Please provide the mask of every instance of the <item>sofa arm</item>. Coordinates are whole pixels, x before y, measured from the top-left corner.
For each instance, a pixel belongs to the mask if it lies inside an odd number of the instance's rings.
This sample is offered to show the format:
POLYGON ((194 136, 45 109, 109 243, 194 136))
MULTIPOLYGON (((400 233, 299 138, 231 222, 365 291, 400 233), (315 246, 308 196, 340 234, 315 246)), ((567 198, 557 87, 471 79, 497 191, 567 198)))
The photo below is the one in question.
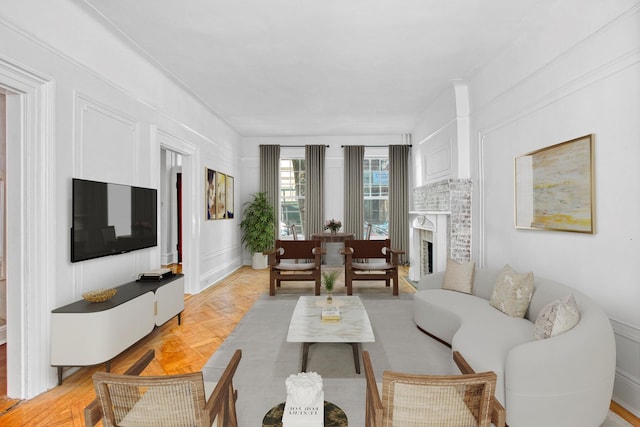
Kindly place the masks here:
POLYGON ((607 317, 598 310, 582 312, 580 321, 577 326, 561 335, 546 339, 532 341, 515 347, 508 353, 505 364, 505 397, 507 409, 507 421, 508 425, 528 426, 543 425, 548 426, 563 425, 600 426, 607 414, 612 394, 616 360, 613 330, 607 317))
POLYGON ((418 290, 429 289, 441 289, 444 277, 444 272, 438 272, 429 274, 422 276, 419 283, 417 287, 418 290))

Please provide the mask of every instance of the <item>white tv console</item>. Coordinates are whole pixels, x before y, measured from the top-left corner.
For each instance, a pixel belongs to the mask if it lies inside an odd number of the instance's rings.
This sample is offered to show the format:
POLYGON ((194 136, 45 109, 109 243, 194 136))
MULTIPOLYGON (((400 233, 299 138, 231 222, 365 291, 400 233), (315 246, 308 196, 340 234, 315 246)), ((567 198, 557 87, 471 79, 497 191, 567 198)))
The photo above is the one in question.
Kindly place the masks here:
POLYGON ((58 368, 58 385, 62 383, 62 367, 95 365, 106 362, 106 370, 110 371, 110 361, 122 352, 176 315, 181 324, 181 313, 184 309, 184 278, 181 273, 159 280, 134 281, 117 287, 117 293, 108 301, 97 303, 81 300, 53 310, 51 316, 51 365, 58 368))

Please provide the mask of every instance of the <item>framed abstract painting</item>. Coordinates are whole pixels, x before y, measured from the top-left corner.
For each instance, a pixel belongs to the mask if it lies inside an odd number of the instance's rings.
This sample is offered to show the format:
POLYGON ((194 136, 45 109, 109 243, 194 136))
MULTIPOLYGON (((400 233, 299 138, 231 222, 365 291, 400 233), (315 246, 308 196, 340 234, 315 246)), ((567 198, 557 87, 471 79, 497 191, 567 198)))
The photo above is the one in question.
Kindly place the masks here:
POLYGON ((226 208, 226 175, 220 172, 216 172, 216 185, 215 210, 217 219, 224 219, 227 217, 226 208))
POLYGON ((594 234, 594 146, 593 135, 587 135, 538 150, 515 157, 515 228, 551 230, 586 233, 594 234))
POLYGON ((205 216, 205 220, 212 220, 216 219, 215 204, 215 178, 216 174, 214 170, 205 167, 205 205, 206 209, 205 216))

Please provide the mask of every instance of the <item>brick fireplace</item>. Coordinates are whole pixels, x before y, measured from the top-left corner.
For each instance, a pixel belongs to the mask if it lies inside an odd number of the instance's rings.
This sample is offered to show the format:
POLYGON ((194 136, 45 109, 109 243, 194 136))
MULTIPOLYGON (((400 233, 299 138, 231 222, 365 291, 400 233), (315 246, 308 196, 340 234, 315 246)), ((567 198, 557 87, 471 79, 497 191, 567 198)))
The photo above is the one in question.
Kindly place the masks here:
POLYGON ((410 234, 409 238, 410 252, 410 261, 409 278, 417 282, 424 275, 445 270, 448 257, 461 263, 471 259, 471 180, 449 179, 415 188, 413 192, 414 210, 409 212, 410 234))

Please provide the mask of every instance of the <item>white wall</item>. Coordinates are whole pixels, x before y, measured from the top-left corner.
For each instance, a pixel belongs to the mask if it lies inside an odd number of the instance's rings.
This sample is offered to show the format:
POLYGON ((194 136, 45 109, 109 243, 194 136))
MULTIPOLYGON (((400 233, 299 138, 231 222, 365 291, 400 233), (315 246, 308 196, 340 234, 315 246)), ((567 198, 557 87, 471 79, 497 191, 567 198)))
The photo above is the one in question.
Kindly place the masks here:
MULTIPOLYGON (((27 332, 39 342, 34 354, 12 353, 30 350, 27 346, 9 342, 10 360, 25 362, 9 366, 10 394, 14 397, 30 397, 55 385, 55 369, 39 369, 48 366, 48 311, 78 299, 85 290, 118 285, 136 278, 141 271, 158 267, 160 263, 160 247, 72 264, 69 260, 69 230, 71 226, 71 178, 76 177, 160 188, 160 147, 169 144, 184 148, 192 177, 188 183, 191 199, 184 201, 193 209, 193 216, 187 220, 195 246, 187 250, 191 263, 185 273, 188 291, 196 292, 220 279, 241 264, 240 239, 236 220, 204 222, 204 166, 236 176, 236 183, 242 183, 239 171, 239 135, 217 116, 99 25, 72 2, 64 0, 51 3, 32 0, 4 1, 0 13, 0 61, 6 69, 16 69, 18 74, 33 75, 50 82, 53 89, 51 98, 41 101, 53 119, 50 140, 53 145, 52 156, 45 164, 53 180, 50 184, 54 208, 46 214, 53 229, 50 255, 54 274, 47 280, 33 284, 38 301, 24 301, 20 292, 8 293, 9 303, 24 310, 24 316, 36 316, 44 326, 42 330, 27 332), (44 313, 34 307, 30 309, 29 303, 44 308, 44 313)), ((26 270, 39 270, 37 260, 24 259, 26 270)), ((20 149, 20 140, 7 141, 14 150, 20 149)), ((8 323, 20 329, 21 322, 11 323, 11 316, 8 323)), ((13 89, 0 79, 0 87, 13 89)), ((30 233, 25 233, 19 238, 28 241, 30 233)), ((15 283, 13 290, 27 285, 15 283)), ((17 195, 24 190, 12 188, 17 195)), ((10 275, 8 287, 12 289, 10 275)))
MULTIPOLYGON (((556 279, 580 290, 600 303, 612 320, 617 344, 617 374, 613 399, 636 414, 640 414, 640 272, 640 227, 637 218, 640 207, 640 143, 640 7, 637 1, 571 1, 555 2, 550 18, 540 23, 538 32, 523 35, 498 57, 468 80, 470 111, 472 175, 474 184, 473 203, 473 257, 483 266, 500 267, 507 263, 520 270, 556 279), (596 211, 594 234, 516 230, 513 225, 514 181, 514 156, 585 135, 595 134, 595 189, 596 211)), ((446 115, 435 120, 427 115, 417 128, 414 142, 424 139, 424 143, 414 149, 414 160, 421 161, 422 175, 417 172, 416 181, 422 183, 431 176, 424 168, 424 156, 438 151, 450 138, 456 151, 455 114, 451 106, 454 94, 453 89, 427 111, 446 111, 446 115)), ((455 161, 452 167, 443 175, 456 177, 455 161)))

